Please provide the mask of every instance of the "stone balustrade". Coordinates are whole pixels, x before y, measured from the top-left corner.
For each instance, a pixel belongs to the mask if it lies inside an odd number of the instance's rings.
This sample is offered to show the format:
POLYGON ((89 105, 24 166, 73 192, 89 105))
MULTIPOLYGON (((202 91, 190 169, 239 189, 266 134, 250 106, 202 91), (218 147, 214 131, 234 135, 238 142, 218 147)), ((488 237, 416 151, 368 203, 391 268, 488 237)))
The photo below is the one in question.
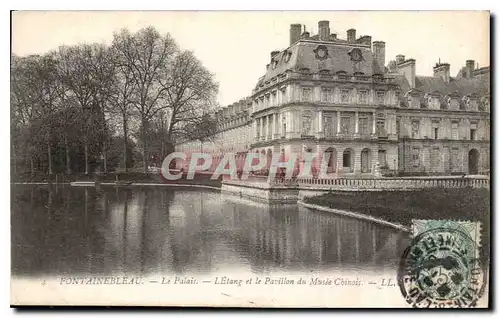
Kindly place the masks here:
POLYGON ((279 179, 272 180, 271 183, 277 185, 294 185, 300 188, 307 188, 335 190, 349 190, 353 191, 376 190, 405 190, 431 188, 462 188, 466 187, 481 188, 490 188, 490 181, 488 177, 478 176, 444 176, 442 177, 411 177, 389 178, 365 179, 327 178, 323 179, 315 178, 279 179))

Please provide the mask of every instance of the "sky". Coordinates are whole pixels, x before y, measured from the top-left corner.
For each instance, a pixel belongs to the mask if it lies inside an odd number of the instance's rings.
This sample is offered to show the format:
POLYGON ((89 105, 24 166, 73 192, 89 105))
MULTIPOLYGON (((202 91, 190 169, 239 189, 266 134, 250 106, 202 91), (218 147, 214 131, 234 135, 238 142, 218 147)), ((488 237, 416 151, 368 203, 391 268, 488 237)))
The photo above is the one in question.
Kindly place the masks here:
POLYGON ((476 60, 480 67, 490 65, 490 38, 489 13, 482 11, 281 11, 20 11, 12 13, 12 52, 20 56, 44 53, 63 45, 71 45, 81 43, 111 43, 113 32, 126 28, 133 32, 148 26, 153 26, 161 33, 170 33, 182 49, 192 50, 208 70, 214 73, 219 85, 218 101, 223 107, 250 95, 257 81, 264 73, 272 51, 288 48, 290 23, 302 23, 312 35, 317 34, 319 20, 329 20, 331 33, 337 33, 339 38, 346 38, 346 31, 351 28, 356 29, 356 36, 371 35, 373 41, 386 41, 386 63, 398 54, 416 59, 416 75, 432 75, 432 67, 438 61, 450 63, 451 75, 455 76, 468 59, 476 60))

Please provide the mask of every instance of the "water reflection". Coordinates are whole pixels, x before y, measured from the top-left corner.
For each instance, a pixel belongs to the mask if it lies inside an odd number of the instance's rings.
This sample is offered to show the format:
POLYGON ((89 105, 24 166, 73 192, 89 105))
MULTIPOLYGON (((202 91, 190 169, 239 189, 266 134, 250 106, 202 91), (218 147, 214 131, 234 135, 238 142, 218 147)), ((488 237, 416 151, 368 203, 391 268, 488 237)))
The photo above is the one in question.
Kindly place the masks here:
POLYGON ((12 235, 12 275, 73 274, 114 274, 135 273, 150 274, 187 273, 192 274, 234 271, 266 273, 277 270, 292 272, 313 271, 336 268, 394 268, 407 242, 406 236, 397 231, 367 222, 309 210, 295 205, 269 205, 209 190, 175 189, 150 187, 139 188, 121 187, 84 188, 37 186, 13 186, 11 215, 12 235))

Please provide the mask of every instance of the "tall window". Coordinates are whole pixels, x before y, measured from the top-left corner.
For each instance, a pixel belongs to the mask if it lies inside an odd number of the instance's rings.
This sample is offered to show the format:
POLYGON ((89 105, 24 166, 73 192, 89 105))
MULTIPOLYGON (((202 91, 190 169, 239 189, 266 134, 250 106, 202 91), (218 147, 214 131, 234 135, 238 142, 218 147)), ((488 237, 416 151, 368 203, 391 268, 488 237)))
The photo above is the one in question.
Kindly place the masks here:
POLYGON ((358 91, 358 103, 363 104, 367 104, 368 102, 368 91, 366 90, 362 90, 358 91))
POLYGON ((439 133, 438 135, 439 129, 438 127, 435 127, 433 128, 434 132, 434 139, 438 139, 439 137, 439 133))
POLYGON ((302 120, 302 134, 305 135, 310 135, 311 133, 311 116, 309 115, 303 115, 302 120))
POLYGON ((453 140, 457 140, 459 139, 458 132, 458 122, 452 122, 452 127, 451 131, 452 137, 453 140))
POLYGON ((341 130, 342 134, 346 135, 350 135, 352 133, 351 124, 351 118, 348 116, 345 116, 341 117, 341 130))
POLYGON ((476 140, 476 129, 470 129, 470 140, 476 140))
POLYGON ((412 123, 412 138, 418 138, 419 136, 420 121, 416 120, 413 120, 412 123))
POLYGON ((331 102, 332 100, 332 90, 329 88, 323 88, 321 92, 321 102, 326 103, 331 102))
POLYGON ((436 168, 439 166, 440 162, 440 155, 441 153, 438 147, 436 147, 432 149, 431 154, 430 162, 431 164, 431 168, 436 168))
POLYGON ((302 101, 306 101, 308 102, 312 101, 312 89, 310 88, 302 88, 302 94, 301 99, 302 101))
POLYGON ((413 167, 419 167, 420 165, 420 149, 418 147, 414 147, 412 153, 412 159, 413 167))
POLYGON ((451 155, 451 169, 454 170, 459 167, 459 149, 457 148, 452 148, 451 155))
POLYGON ((324 130, 325 136, 333 136, 333 118, 330 116, 326 116, 324 120, 324 126, 325 132, 324 130))
POLYGON ((281 102, 282 104, 288 102, 287 100, 286 89, 282 89, 280 90, 281 92, 281 102))
POLYGON ((400 120, 398 117, 396 120, 396 132, 397 136, 400 136, 400 120))
POLYGON ((382 137, 387 136, 386 130, 385 127, 385 121, 386 120, 378 118, 380 119, 377 119, 376 126, 377 124, 376 129, 377 135, 382 137))
POLYGON ((350 90, 348 89, 342 89, 341 92, 341 103, 349 103, 350 99, 350 90))
POLYGON ((377 99, 377 104, 385 104, 385 92, 383 91, 377 91, 376 95, 377 99))
POLYGON ((366 117, 360 117, 359 120, 359 130, 361 135, 368 135, 370 134, 369 123, 368 118, 366 117))
POLYGON ((386 158, 386 150, 379 150, 378 153, 378 160, 381 167, 383 167, 387 165, 386 158))
POLYGON ((286 130, 287 126, 286 128, 286 117, 282 117, 282 136, 285 136, 287 131, 286 130))

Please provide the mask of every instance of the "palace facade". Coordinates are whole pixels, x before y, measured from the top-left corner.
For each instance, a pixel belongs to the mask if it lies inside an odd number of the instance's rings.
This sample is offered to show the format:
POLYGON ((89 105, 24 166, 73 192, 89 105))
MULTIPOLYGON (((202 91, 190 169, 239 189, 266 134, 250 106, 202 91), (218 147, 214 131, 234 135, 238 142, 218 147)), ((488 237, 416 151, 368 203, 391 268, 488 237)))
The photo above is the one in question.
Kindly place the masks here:
POLYGON ((213 169, 225 152, 237 153, 240 167, 247 152, 258 152, 270 158, 277 153, 286 161, 292 152, 299 155, 297 167, 306 152, 316 154, 315 168, 319 168, 320 158, 327 158, 327 168, 332 176, 371 177, 381 171, 384 175, 487 174, 490 168, 490 67, 477 68, 473 60, 467 60, 457 75, 452 78, 449 64, 439 61, 433 68, 433 76, 419 76, 415 74, 416 60, 400 55, 386 65, 385 42, 375 41, 368 35, 357 37, 354 29, 347 30, 344 40, 330 32, 329 21, 319 21, 318 26, 319 33, 313 36, 302 30, 302 24, 290 25, 290 46, 283 50, 271 51, 265 74, 258 81, 250 96, 217 112, 219 131, 209 142, 185 141, 176 145, 176 150, 187 153, 203 151, 213 154, 213 169))

